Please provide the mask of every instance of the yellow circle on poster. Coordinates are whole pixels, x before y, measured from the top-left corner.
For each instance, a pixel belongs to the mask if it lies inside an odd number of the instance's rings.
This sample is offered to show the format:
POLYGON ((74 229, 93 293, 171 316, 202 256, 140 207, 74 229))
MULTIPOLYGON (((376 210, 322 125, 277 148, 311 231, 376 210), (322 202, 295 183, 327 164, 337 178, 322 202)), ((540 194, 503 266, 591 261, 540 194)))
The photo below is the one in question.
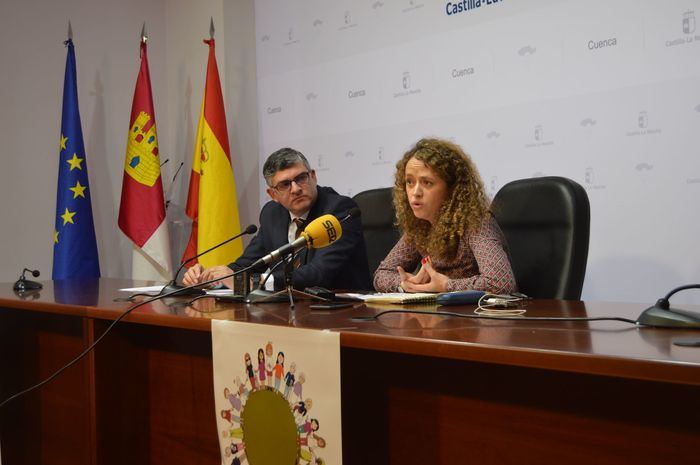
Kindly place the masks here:
POLYGON ((286 399, 276 390, 261 389, 250 393, 241 416, 247 460, 252 465, 268 465, 295 464, 298 458, 297 429, 294 416, 286 399))

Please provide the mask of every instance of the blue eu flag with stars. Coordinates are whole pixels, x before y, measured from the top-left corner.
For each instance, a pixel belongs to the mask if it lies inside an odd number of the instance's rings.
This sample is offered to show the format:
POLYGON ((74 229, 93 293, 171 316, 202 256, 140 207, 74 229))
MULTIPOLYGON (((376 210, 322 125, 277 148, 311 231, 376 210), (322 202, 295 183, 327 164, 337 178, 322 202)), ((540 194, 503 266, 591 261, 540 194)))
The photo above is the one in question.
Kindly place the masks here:
POLYGON ((71 39, 65 42, 67 49, 67 57, 65 73, 60 145, 55 226, 53 235, 54 245, 53 271, 52 276, 54 280, 100 277, 99 261, 92 212, 88 179, 88 171, 79 112, 77 90, 75 56, 73 43, 71 39))

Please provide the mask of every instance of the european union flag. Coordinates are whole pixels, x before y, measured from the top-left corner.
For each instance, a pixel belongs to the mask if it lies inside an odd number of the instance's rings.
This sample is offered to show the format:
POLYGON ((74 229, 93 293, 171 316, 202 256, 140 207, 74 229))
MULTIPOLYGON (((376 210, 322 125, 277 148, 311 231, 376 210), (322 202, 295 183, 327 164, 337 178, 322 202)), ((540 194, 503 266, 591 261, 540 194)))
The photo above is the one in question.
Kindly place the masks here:
POLYGON ((68 39, 65 43, 67 50, 67 59, 65 73, 59 159, 55 228, 53 236, 54 242, 53 279, 96 278, 100 277, 99 263, 90 196, 87 165, 80 119, 78 103, 74 46, 72 40, 68 39))

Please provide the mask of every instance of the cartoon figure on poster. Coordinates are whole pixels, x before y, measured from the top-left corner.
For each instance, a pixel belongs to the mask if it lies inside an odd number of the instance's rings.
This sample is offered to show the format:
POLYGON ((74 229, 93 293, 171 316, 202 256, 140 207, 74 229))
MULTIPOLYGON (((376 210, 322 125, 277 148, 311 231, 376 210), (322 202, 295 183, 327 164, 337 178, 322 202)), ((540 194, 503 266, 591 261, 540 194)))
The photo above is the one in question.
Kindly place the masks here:
POLYGON ((231 406, 220 411, 220 417, 226 421, 226 427, 220 432, 224 442, 223 456, 226 465, 258 465, 254 449, 259 446, 269 448, 273 446, 268 437, 261 437, 254 427, 259 420, 251 417, 246 420, 247 407, 254 405, 253 412, 279 412, 272 415, 273 420, 264 426, 268 429, 266 436, 270 437, 275 433, 268 430, 279 425, 273 419, 279 423, 288 422, 292 427, 283 433, 295 447, 295 463, 301 465, 325 465, 325 461, 321 454, 326 446, 326 440, 318 434, 321 429, 319 418, 308 416, 313 403, 312 398, 302 398, 302 385, 307 381, 306 376, 302 371, 297 375, 297 364, 292 360, 286 372, 284 351, 278 351, 275 358, 272 342, 267 342, 264 349, 259 347, 254 353, 258 354, 254 362, 249 351, 242 354, 245 365, 243 376, 236 376, 231 385, 224 388, 223 395, 231 406), (246 431, 247 421, 250 422, 250 431, 246 431), (280 413, 279 405, 283 406, 280 413))
POLYGON ((288 399, 290 390, 295 385, 295 381, 296 363, 292 362, 288 371, 285 376, 285 388, 284 395, 285 399, 288 399))
POLYGON ((258 373, 259 385, 261 388, 266 386, 266 374, 265 353, 261 347, 258 351, 258 367, 254 370, 258 373))
POLYGON ((275 365, 273 369, 274 378, 275 378, 274 382, 274 386, 275 390, 279 390, 282 378, 284 377, 284 352, 279 352, 277 356, 277 360, 275 365))
POLYGON ((246 369, 246 374, 251 384, 251 390, 256 389, 256 381, 255 377, 254 368, 252 364, 251 358, 249 353, 245 353, 244 358, 246 369))

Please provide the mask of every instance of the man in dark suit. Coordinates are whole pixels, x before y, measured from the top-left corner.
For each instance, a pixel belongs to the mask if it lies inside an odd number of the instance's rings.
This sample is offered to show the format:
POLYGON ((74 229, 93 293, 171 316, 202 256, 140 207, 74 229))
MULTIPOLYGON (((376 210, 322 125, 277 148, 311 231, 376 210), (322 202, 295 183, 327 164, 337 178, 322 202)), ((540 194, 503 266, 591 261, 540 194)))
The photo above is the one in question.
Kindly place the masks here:
MULTIPOLYGON (((223 276, 249 265, 264 256, 295 239, 299 227, 325 214, 331 214, 340 219, 346 216, 351 208, 358 206, 352 199, 340 195, 331 188, 317 186, 316 175, 303 154, 290 148, 283 148, 269 156, 263 167, 263 175, 268 186, 267 192, 271 199, 261 210, 259 231, 236 261, 228 266, 217 266, 205 270, 198 264, 190 268, 184 276, 183 283, 189 285, 223 276)), ((299 256, 299 266, 293 271, 293 286, 298 289, 314 286, 320 286, 332 289, 371 290, 365 246, 360 218, 356 217, 343 222, 341 238, 330 246, 320 249, 303 250, 299 256)), ((279 266, 273 273, 276 288, 282 288, 285 284, 283 266, 279 266)), ((223 282, 232 288, 232 277, 223 282)))

